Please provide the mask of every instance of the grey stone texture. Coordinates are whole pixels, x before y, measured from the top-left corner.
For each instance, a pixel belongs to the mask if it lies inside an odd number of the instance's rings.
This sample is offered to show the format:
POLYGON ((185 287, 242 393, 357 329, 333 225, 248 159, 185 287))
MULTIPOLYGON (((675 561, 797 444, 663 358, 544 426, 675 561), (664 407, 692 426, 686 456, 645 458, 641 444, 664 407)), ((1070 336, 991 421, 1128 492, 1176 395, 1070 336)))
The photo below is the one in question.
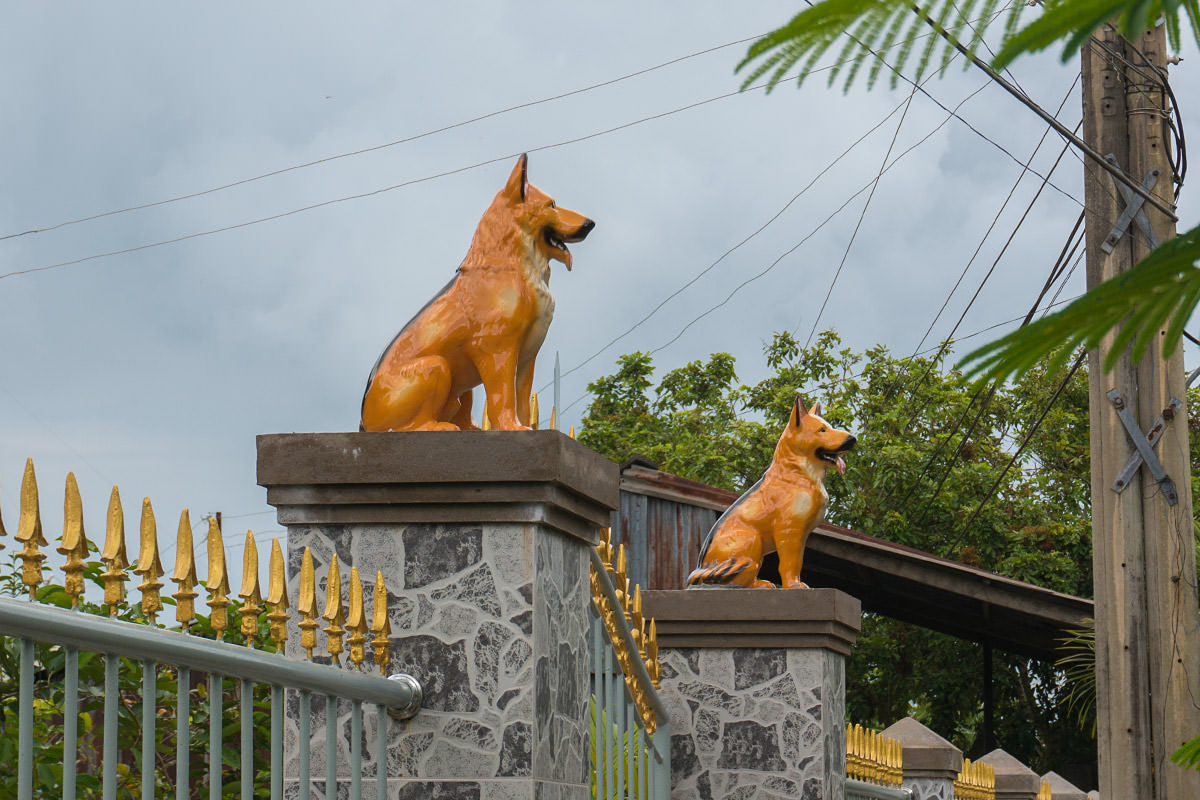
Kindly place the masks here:
MULTIPOLYGON (((325 583, 331 555, 337 553, 344 592, 348 590, 350 566, 359 567, 369 607, 378 570, 382 571, 389 593, 391 672, 406 672, 418 678, 424 689, 423 707, 413 720, 387 723, 389 798, 468 798, 482 800, 582 800, 586 797, 589 603, 588 546, 580 539, 533 524, 488 523, 473 525, 395 523, 383 525, 291 525, 288 534, 289 595, 295 599, 303 550, 310 547, 316 569, 319 605, 323 608, 325 583)), ((363 706, 363 797, 374 796, 377 715, 373 706, 363 706)), ((313 698, 310 758, 313 777, 325 775, 325 700, 313 698)), ((339 778, 348 778, 352 705, 345 701, 337 709, 339 778)), ((286 774, 297 776, 299 701, 293 692, 288 699, 286 774)), ((299 630, 292 621, 287 653, 300 656, 299 630)))
POLYGON ((737 798, 824 800, 843 800, 845 757, 845 657, 825 648, 670 648, 660 652, 663 669, 661 696, 671 722, 672 797, 681 800, 730 800, 737 798))

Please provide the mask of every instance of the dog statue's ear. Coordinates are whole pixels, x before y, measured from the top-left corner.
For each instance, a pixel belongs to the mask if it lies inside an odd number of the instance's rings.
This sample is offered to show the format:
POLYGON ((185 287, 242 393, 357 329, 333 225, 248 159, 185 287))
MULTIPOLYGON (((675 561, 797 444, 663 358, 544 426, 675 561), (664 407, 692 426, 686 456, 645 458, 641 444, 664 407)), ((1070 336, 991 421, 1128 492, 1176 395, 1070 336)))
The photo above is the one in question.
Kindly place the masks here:
POLYGON ((527 178, 527 168, 528 156, 523 153, 519 158, 510 175, 505 186, 504 191, 506 196, 517 202, 525 201, 527 178))
POLYGON ((822 413, 822 409, 819 401, 814 401, 813 406, 809 409, 809 413, 820 417, 822 413))
POLYGON ((792 415, 792 423, 794 427, 799 427, 803 418, 808 415, 809 412, 801 401, 798 394, 795 399, 792 415))

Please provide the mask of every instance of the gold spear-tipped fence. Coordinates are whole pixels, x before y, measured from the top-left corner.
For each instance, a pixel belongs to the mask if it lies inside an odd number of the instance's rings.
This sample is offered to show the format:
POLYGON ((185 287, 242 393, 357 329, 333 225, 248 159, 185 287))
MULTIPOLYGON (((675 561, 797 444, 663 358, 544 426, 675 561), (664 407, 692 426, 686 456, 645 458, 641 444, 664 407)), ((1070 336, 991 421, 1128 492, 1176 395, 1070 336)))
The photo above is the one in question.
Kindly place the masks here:
POLYGON ((661 666, 658 657, 657 629, 654 619, 646 620, 643 614, 640 586, 634 584, 632 590, 626 573, 627 563, 624 546, 617 547, 614 565, 614 549, 611 543, 609 529, 601 532, 601 541, 596 550, 617 596, 618 606, 614 608, 599 583, 600 578, 593 564, 591 574, 592 596, 613 646, 631 695, 648 731, 653 734, 657 727, 656 714, 645 687, 636 678, 632 666, 634 658, 643 662, 654 688, 660 688, 661 666), (635 647, 631 650, 626 645, 619 628, 619 616, 623 617, 631 632, 635 647))
POLYGON ((981 762, 973 762, 969 759, 964 759, 961 771, 953 783, 953 797, 957 800, 995 800, 995 771, 992 765, 981 762))
POLYGON ((903 756, 900 742, 879 732, 869 730, 858 724, 848 724, 846 730, 846 771, 847 777, 892 788, 901 786, 903 777, 903 756))
MULTIPOLYGON (((370 626, 364 606, 362 584, 357 569, 348 570, 348 607, 343 604, 341 567, 334 555, 326 581, 325 648, 319 651, 316 590, 311 552, 306 547, 302 559, 298 605, 301 645, 309 658, 328 654, 336 662, 348 644, 350 663, 360 667, 366 659, 366 644, 372 645, 375 663, 385 675, 390 660, 388 652, 390 629, 387 608, 388 596, 382 573, 376 573, 370 626)), ((159 626, 158 615, 164 610, 161 554, 154 510, 148 497, 143 500, 139 531, 139 552, 136 564, 130 564, 126 548, 124 511, 118 488, 114 486, 108 503, 104 544, 98 558, 104 569, 99 575, 106 615, 116 618, 126 604, 126 586, 130 571, 140 576, 140 609, 147 625, 159 626)), ((243 547, 243 578, 237 628, 248 647, 260 647, 259 616, 265 610, 269 639, 280 653, 287 646, 290 603, 287 593, 284 558, 278 538, 271 541, 266 599, 260 590, 258 549, 252 532, 248 530, 243 547)), ((13 538, 23 547, 12 554, 20 568, 20 581, 33 601, 39 600, 39 589, 48 585, 45 547, 50 546, 43 532, 36 475, 32 460, 27 460, 21 485, 19 521, 13 538)), ((81 607, 86 594, 86 571, 91 553, 85 533, 83 506, 74 473, 66 477, 63 534, 55 550, 65 557, 62 585, 75 608, 81 607)), ((190 515, 183 509, 175 539, 176 558, 170 579, 174 584, 175 621, 183 632, 190 633, 198 618, 196 606, 198 579, 190 515)), ((208 592, 209 624, 218 640, 224 638, 229 627, 230 589, 222 533, 214 518, 210 518, 207 538, 208 574, 203 586, 208 592)), ((0 518, 0 537, 8 535, 0 518)))

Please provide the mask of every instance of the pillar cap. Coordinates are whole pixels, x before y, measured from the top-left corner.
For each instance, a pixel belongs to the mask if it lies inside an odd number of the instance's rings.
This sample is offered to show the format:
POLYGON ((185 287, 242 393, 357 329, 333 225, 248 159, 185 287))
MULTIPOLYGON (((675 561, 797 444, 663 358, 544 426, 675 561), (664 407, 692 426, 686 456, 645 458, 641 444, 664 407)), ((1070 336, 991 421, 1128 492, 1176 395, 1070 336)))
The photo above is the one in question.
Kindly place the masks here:
POLYGON ((963 760, 961 750, 945 739, 912 717, 907 717, 884 729, 883 735, 898 740, 903 748, 903 766, 904 780, 917 779, 941 779, 953 781, 962 769, 963 760))
POLYGON ((598 529, 609 525, 610 512, 619 502, 619 466, 560 432, 545 430, 377 433, 315 433, 269 434, 257 436, 257 481, 268 489, 268 503, 277 507, 281 525, 425 523, 537 523, 596 543, 598 529))
POLYGON ((1002 800, 1007 797, 1034 799, 1040 790, 1041 778, 1025 765, 1002 749, 998 748, 977 760, 995 767, 995 785, 997 800, 1002 800))
POLYGON ((856 598, 835 589, 771 589, 696 588, 684 590, 651 590, 642 592, 644 616, 655 619, 660 648, 825 648, 847 656, 861 626, 861 604, 856 598))
POLYGON ((1051 771, 1040 777, 1042 781, 1048 783, 1051 788, 1051 800, 1086 800, 1087 795, 1080 789, 1055 772, 1051 771))

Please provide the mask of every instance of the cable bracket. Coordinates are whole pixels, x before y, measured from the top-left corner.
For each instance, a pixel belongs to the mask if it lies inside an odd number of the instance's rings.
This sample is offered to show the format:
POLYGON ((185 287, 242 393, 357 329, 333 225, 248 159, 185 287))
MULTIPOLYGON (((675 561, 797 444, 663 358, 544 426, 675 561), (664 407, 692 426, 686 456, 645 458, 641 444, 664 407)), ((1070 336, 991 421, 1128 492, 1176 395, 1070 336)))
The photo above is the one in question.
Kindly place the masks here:
POLYGON ((1173 397, 1147 433, 1143 434, 1119 390, 1113 388, 1106 395, 1117 412, 1135 449, 1111 487, 1114 492, 1121 493, 1143 463, 1147 466, 1163 493, 1168 505, 1173 506, 1179 502, 1175 484, 1167 474, 1153 448, 1164 432, 1166 423, 1174 418, 1183 408, 1181 401, 1173 397))
MULTIPOLYGON (((1145 199, 1136 193, 1127 185, 1113 178, 1113 183, 1125 203, 1125 208, 1107 238, 1101 245, 1101 250, 1107 254, 1111 253, 1118 242, 1128 229, 1131 221, 1135 221, 1146 237, 1152 249, 1158 247, 1159 241, 1155 234, 1144 209, 1145 199)), ((1142 184, 1143 188, 1148 192, 1152 191, 1162 171, 1156 168, 1149 171, 1142 184)), ((1104 159, 1115 167, 1120 167, 1114 155, 1108 154, 1104 159)))

